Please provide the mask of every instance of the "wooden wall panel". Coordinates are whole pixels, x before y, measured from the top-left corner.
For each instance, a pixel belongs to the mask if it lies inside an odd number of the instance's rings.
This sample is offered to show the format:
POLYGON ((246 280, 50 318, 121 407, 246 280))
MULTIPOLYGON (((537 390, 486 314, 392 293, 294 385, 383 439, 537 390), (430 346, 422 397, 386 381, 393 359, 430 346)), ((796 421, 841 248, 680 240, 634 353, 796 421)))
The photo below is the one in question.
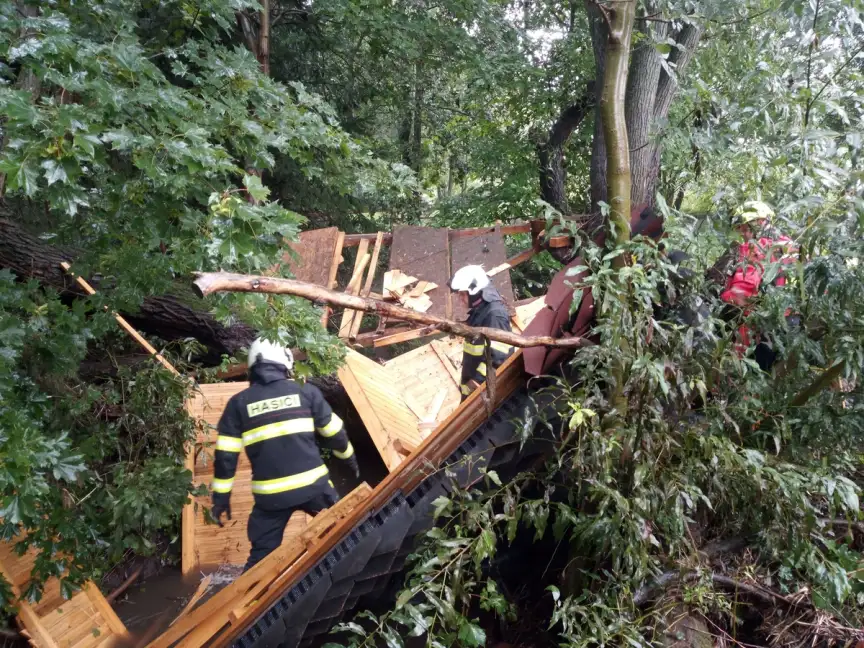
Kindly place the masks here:
POLYGON ((329 288, 330 271, 339 237, 339 231, 337 227, 331 227, 302 232, 299 236, 299 242, 288 243, 290 247, 300 258, 295 257, 288 253, 284 255, 283 260, 290 268, 296 279, 329 288))
MULTIPOLYGON (((451 266, 454 273, 460 268, 466 265, 482 265, 485 270, 490 270, 506 262, 507 256, 503 235, 498 231, 469 236, 454 237, 451 241, 451 266)), ((498 290, 511 311, 511 315, 515 313, 513 309, 513 290, 509 270, 499 273, 492 278, 492 282, 498 290)), ((454 320, 463 321, 467 318, 467 308, 461 305, 460 301, 454 298, 453 303, 454 320)))
POLYGON ((451 276, 449 254, 449 235, 447 229, 410 226, 399 226, 393 229, 393 240, 390 255, 390 270, 399 269, 405 274, 437 284, 438 288, 427 293, 433 302, 427 313, 442 317, 450 317, 451 310, 448 284, 451 276))

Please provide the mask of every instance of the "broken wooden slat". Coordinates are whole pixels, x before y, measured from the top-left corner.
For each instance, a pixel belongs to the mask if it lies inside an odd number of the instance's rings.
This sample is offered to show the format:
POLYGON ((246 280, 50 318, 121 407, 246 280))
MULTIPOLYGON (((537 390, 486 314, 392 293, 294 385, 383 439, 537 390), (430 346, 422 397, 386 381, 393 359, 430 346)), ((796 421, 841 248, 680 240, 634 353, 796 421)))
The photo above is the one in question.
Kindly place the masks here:
MULTIPOLYGON (((127 320, 115 312, 113 315, 115 319, 122 328, 170 372, 176 376, 180 376, 178 370, 169 362, 135 329, 129 324, 127 320)), ((71 270, 71 265, 66 262, 61 262, 60 265, 67 273, 74 277, 76 281, 87 294, 92 296, 97 293, 88 282, 81 277, 74 274, 71 270)))
POLYGON ((461 378, 460 374, 453 365, 447 355, 444 343, 439 340, 433 340, 430 345, 432 349, 436 354, 450 377, 456 386, 459 387, 461 378))
MULTIPOLYGON (((329 271, 327 285, 327 289, 335 289, 338 269, 343 260, 342 254, 344 243, 345 233, 340 231, 338 234, 329 271)), ((321 322, 323 327, 327 328, 331 309, 329 305, 325 304, 323 309, 321 322)))
POLYGON ((505 262, 486 272, 488 276, 492 277, 506 270, 508 270, 532 258, 537 252, 535 249, 531 248, 520 253, 512 257, 505 262))
POLYGON ((438 333, 437 327, 422 327, 401 331, 378 338, 373 341, 373 346, 377 348, 417 339, 438 333))
MULTIPOLYGON (((361 293, 362 297, 370 297, 372 286, 377 269, 381 249, 383 240, 383 232, 379 232, 376 237, 372 255, 367 271, 366 280, 361 293)), ((359 312, 353 312, 352 323, 349 330, 349 339, 354 339, 357 335, 363 319, 363 314, 359 312)))
MULTIPOLYGON (((351 278, 345 290, 346 294, 355 295, 359 295, 363 277, 363 273, 370 259, 368 252, 369 242, 364 240, 358 248, 357 256, 351 278)), ((356 311, 345 309, 343 312, 342 318, 338 333, 339 337, 347 337, 356 311)))

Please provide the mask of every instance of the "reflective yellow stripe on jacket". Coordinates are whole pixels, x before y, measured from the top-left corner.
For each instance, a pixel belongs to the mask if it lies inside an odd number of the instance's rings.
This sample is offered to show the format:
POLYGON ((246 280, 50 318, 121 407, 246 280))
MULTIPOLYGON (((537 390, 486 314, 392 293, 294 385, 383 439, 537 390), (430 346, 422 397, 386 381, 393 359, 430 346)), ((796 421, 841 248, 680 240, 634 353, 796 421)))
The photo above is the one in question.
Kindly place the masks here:
POLYGON ((338 458, 344 460, 349 458, 354 455, 354 449, 351 443, 349 442, 346 449, 342 452, 334 450, 333 455, 338 458))
POLYGON ((238 453, 243 450, 243 443, 242 439, 236 437, 221 435, 217 436, 216 450, 238 453))
POLYGON ((343 426, 343 423, 339 416, 332 412, 330 422, 325 426, 317 429, 319 434, 324 437, 332 437, 339 433, 343 426))
POLYGON ((234 481, 234 477, 227 479, 220 479, 214 478, 211 484, 211 490, 215 493, 230 493, 232 489, 234 481))
POLYGON ((276 479, 261 481, 251 481, 251 489, 254 494, 273 494, 301 488, 312 485, 323 477, 328 475, 328 470, 325 464, 314 469, 293 475, 276 479))
POLYGON ((473 344, 466 340, 465 340, 463 344, 463 352, 470 355, 477 356, 483 356, 485 352, 485 348, 483 344, 473 344))
POLYGON ((509 354, 514 348, 513 346, 505 343, 496 341, 492 341, 491 346, 492 350, 501 352, 505 354, 509 354))
POLYGON ((242 442, 244 446, 248 446, 258 442, 282 436, 293 434, 314 432, 314 420, 310 417, 289 420, 262 426, 243 433, 242 438, 242 442))

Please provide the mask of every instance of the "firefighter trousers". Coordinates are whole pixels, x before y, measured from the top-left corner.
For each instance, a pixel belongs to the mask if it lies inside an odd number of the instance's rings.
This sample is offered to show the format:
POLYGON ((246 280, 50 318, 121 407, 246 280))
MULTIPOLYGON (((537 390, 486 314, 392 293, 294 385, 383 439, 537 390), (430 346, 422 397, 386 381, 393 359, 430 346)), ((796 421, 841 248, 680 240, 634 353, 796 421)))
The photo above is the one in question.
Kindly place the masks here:
POLYGON ((247 528, 247 535, 251 545, 251 551, 244 569, 244 573, 280 546, 286 526, 292 514, 297 511, 302 511, 313 516, 332 506, 339 500, 339 496, 331 486, 328 490, 309 500, 295 507, 278 510, 264 510, 255 504, 249 518, 247 528))

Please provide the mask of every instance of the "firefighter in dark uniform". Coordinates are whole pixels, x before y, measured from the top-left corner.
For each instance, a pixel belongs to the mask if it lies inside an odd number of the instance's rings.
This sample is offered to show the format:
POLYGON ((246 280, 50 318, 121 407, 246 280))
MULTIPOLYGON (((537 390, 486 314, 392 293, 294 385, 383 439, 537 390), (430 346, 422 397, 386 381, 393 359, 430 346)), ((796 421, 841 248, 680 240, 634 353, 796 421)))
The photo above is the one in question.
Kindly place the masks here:
POLYGON ((258 339, 250 346, 248 363, 250 386, 230 399, 219 422, 214 465, 215 473, 212 485, 212 514, 221 527, 223 513, 231 520, 230 497, 240 451, 245 451, 253 468, 251 487, 254 497, 254 506, 248 522, 247 533, 252 546, 245 570, 249 569, 278 547, 289 519, 294 511, 301 510, 313 516, 336 503, 339 499, 319 451, 319 446, 330 449, 335 457, 346 462, 359 478, 359 469, 357 460, 340 418, 333 412, 318 388, 308 384, 300 384, 291 379, 294 358, 290 350, 270 341, 258 339))
MULTIPOLYGON (((451 281, 451 288, 469 309, 467 324, 474 327, 487 327, 510 332, 511 328, 509 313, 501 295, 491 283, 488 276, 480 265, 470 265, 457 270, 451 281)), ((463 345, 461 383, 460 387, 463 400, 486 380, 487 373, 490 369, 486 363, 484 338, 478 337, 473 339, 465 339, 463 345)), ((498 369, 514 351, 514 346, 492 340, 491 345, 492 370, 498 369)))

